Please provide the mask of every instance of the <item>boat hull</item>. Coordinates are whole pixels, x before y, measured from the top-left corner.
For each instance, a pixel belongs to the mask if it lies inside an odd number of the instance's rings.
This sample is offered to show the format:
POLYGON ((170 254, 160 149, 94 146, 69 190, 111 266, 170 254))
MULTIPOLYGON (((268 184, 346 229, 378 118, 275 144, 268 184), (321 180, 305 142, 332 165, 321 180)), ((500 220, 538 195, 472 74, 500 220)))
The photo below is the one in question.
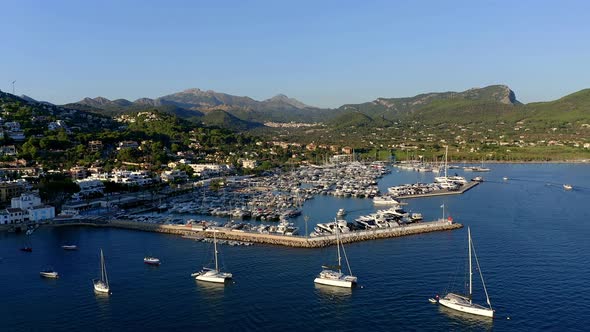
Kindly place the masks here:
POLYGON ((99 280, 95 280, 93 281, 94 287, 94 291, 97 293, 106 294, 110 294, 110 287, 106 286, 105 286, 103 282, 99 280))
POLYGON ((352 287, 354 283, 350 281, 343 280, 329 279, 321 278, 317 277, 319 278, 315 278, 314 283, 331 286, 347 288, 352 288, 352 287))
POLYGON ((483 316, 493 318, 495 312, 491 309, 479 307, 458 303, 444 299, 439 299, 439 303, 444 306, 448 308, 453 309, 458 311, 475 315, 483 316))
POLYGON ((52 278, 54 279, 59 277, 58 273, 56 272, 40 272, 40 276, 46 278, 52 278))
POLYGON ((208 282, 217 283, 224 283, 230 278, 224 277, 210 276, 200 275, 195 277, 196 280, 208 282))

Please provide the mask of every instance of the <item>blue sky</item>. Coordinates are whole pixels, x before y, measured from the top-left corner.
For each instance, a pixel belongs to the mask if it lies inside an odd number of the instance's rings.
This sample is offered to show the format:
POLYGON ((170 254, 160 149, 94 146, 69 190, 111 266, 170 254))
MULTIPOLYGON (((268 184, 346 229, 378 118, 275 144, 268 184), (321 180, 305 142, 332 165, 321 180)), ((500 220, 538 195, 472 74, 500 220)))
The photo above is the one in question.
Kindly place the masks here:
POLYGON ((457 91, 494 84, 507 84, 515 91, 518 99, 525 102, 551 100, 590 86, 590 1, 338 1, 248 1, 110 1, 53 1, 0 0, 2 41, 0 48, 0 90, 11 92, 11 82, 16 79, 16 93, 57 103, 73 102, 86 97, 104 96, 110 99, 123 98, 156 97, 194 87, 263 99, 282 93, 312 105, 331 107, 372 100, 378 97, 403 97, 431 91, 457 91))

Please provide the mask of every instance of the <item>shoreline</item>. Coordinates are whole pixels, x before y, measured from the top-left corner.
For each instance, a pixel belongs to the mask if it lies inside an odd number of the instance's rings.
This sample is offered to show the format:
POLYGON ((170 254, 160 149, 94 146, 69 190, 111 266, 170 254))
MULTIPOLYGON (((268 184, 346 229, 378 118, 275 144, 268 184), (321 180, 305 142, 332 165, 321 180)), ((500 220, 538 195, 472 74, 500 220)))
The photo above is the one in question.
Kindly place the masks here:
MULTIPOLYGON (((103 223, 80 222, 56 224, 48 224, 48 226, 61 227, 71 226, 84 227, 104 227, 170 234, 174 235, 212 238, 214 232, 218 239, 222 240, 246 242, 270 245, 277 245, 296 248, 322 248, 336 244, 336 235, 316 237, 289 236, 274 234, 267 234, 233 231, 216 227, 209 230, 184 226, 151 224, 114 220, 103 223)), ((436 221, 424 222, 392 228, 357 231, 340 234, 340 242, 345 243, 360 242, 442 231, 458 230, 464 226, 459 223, 451 223, 445 219, 436 221)))
MULTIPOLYGON (((491 160, 485 160, 483 164, 590 164, 590 159, 580 159, 578 160, 560 160, 542 161, 538 160, 532 161, 513 161, 491 160)), ((472 164, 481 165, 481 160, 477 161, 478 160, 458 160, 454 161, 449 161, 448 164, 472 164)), ((399 164, 402 161, 396 161, 393 165, 399 164)))

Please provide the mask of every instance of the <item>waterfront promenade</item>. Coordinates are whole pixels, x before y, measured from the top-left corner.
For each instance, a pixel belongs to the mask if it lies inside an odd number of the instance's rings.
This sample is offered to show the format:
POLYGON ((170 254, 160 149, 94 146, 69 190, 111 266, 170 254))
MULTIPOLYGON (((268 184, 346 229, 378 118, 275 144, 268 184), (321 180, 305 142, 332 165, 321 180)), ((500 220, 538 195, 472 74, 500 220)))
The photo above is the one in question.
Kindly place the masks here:
MULTIPOLYGON (((112 221, 99 223, 85 222, 79 222, 56 225, 57 226, 82 226, 109 227, 154 232, 196 237, 213 237, 213 232, 215 232, 218 239, 293 247, 306 248, 319 248, 334 245, 336 242, 336 236, 332 235, 315 237, 289 236, 276 234, 266 234, 251 232, 247 232, 219 227, 211 227, 204 230, 201 226, 167 225, 134 222, 118 220, 110 220, 112 221)), ((405 236, 431 232, 444 231, 452 230, 462 228, 462 224, 450 222, 446 220, 437 220, 439 221, 424 222, 392 228, 385 228, 370 230, 355 231, 348 233, 340 234, 340 240, 344 243, 357 242, 405 236)))

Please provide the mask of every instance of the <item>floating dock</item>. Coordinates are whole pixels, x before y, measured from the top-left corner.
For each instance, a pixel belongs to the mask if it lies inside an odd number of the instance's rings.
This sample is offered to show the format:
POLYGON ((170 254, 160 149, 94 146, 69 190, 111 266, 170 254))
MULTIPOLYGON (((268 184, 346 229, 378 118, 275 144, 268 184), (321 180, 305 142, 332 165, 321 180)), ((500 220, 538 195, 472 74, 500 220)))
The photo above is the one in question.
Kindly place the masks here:
POLYGON ((481 183, 476 181, 472 181, 461 186, 458 190, 451 190, 443 189, 432 192, 422 194, 408 195, 397 196, 393 198, 400 199, 405 199, 418 198, 431 197, 449 195, 453 195, 462 194, 466 192, 481 183))
MULTIPOLYGON (((330 246, 336 244, 336 236, 332 235, 316 237, 290 236, 275 234, 267 234, 239 231, 218 227, 209 228, 203 231, 202 227, 193 229, 193 226, 175 225, 164 225, 125 221, 113 220, 106 223, 70 223, 62 225, 81 226, 110 227, 163 233, 179 235, 190 238, 213 237, 214 231, 217 238, 226 240, 293 247, 304 248, 318 248, 330 246)), ((423 222, 391 228, 356 231, 340 234, 340 241, 344 243, 348 243, 390 238, 433 232, 452 230, 462 228, 462 224, 452 222, 445 220, 437 220, 439 221, 423 222)))

